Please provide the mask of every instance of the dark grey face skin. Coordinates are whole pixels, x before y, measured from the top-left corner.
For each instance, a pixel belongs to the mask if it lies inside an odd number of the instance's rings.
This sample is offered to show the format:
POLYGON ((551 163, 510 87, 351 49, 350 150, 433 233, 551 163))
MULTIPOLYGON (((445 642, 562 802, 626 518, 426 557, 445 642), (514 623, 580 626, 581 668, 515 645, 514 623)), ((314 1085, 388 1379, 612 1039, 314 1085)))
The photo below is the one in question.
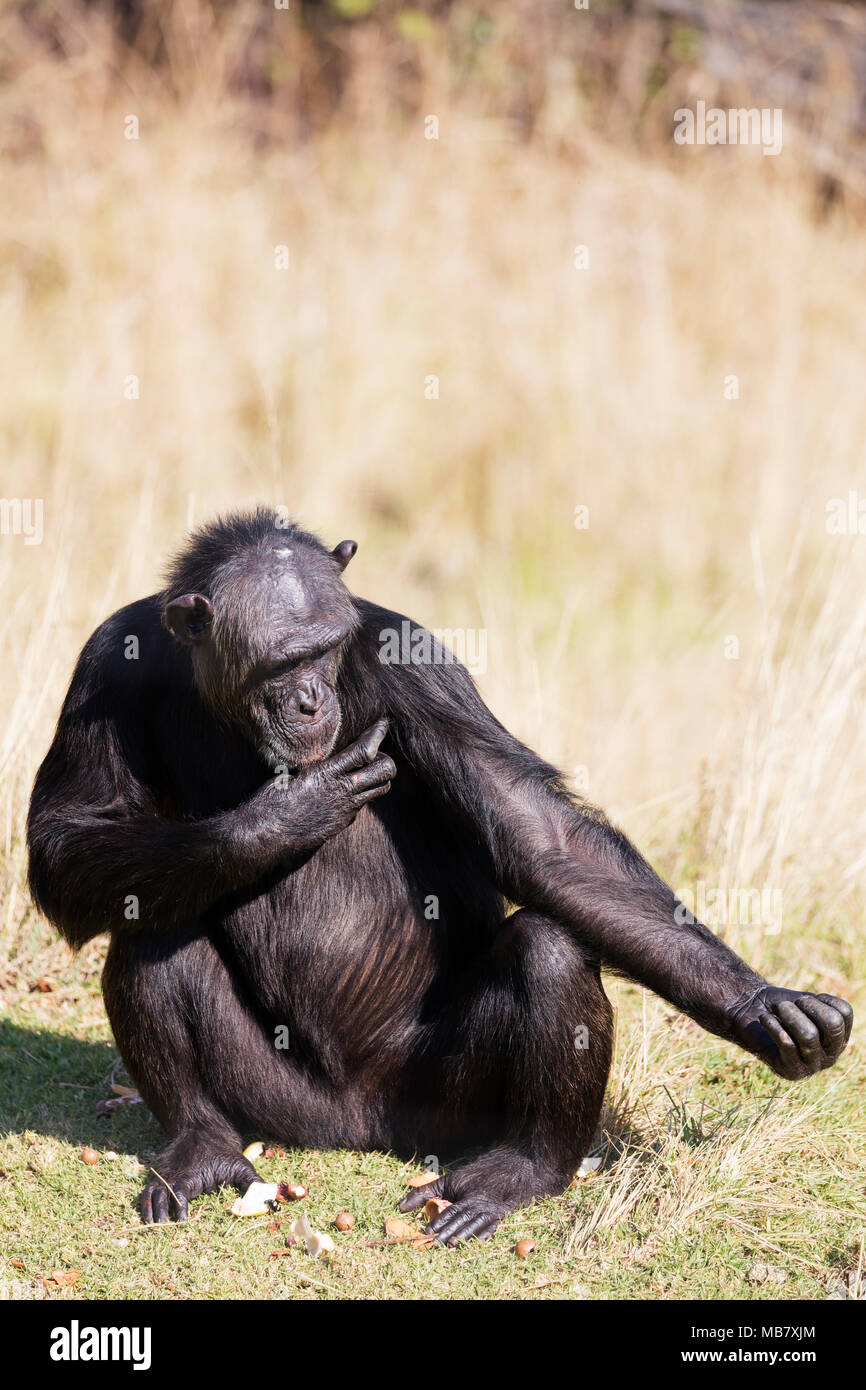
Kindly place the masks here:
POLYGON ((178 641, 192 649, 195 680, 201 696, 225 719, 240 726, 270 767, 279 772, 301 768, 328 756, 336 746, 342 722, 336 682, 343 648, 356 623, 355 607, 339 576, 357 549, 354 541, 344 541, 328 556, 295 541, 284 543, 277 532, 272 543, 229 564, 214 578, 211 597, 200 593, 182 595, 166 605, 166 625, 178 641))
POLYGON ((340 654, 339 644, 313 654, 305 642, 306 651, 295 657, 278 658, 269 670, 255 672, 252 677, 248 703, 243 718, 248 725, 260 753, 275 771, 301 767, 327 756, 335 748, 341 725, 341 714, 336 688, 340 654))

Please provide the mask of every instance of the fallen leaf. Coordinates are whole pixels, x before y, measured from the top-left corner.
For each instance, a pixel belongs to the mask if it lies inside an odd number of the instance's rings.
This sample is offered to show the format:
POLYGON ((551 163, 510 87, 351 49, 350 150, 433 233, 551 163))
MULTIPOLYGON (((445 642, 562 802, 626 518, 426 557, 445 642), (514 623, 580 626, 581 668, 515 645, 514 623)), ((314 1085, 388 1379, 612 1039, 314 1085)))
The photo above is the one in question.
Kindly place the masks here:
POLYGON ((393 1239, 399 1241, 415 1240, 420 1234, 417 1228, 408 1222, 400 1218, 392 1218, 385 1221, 385 1230, 387 1235, 393 1239))
POLYGON ((81 1273, 78 1269, 73 1269, 68 1271, 53 1271, 47 1279, 43 1279, 43 1284, 53 1284, 58 1287, 74 1285, 81 1277, 81 1273))
POLYGON ((446 1209, 450 1207, 452 1203, 444 1198, 436 1197, 431 1197, 426 1203, 424 1207, 424 1219, 429 1222, 446 1209))
POLYGON ((436 1245, 436 1236, 432 1233, 422 1233, 417 1234, 410 1243, 412 1248, 416 1250, 424 1250, 429 1249, 436 1245))
POLYGON ((440 1175, 435 1172, 429 1171, 420 1175, 416 1175, 407 1179, 406 1185, 411 1188, 417 1188, 428 1184, 438 1179, 440 1175))

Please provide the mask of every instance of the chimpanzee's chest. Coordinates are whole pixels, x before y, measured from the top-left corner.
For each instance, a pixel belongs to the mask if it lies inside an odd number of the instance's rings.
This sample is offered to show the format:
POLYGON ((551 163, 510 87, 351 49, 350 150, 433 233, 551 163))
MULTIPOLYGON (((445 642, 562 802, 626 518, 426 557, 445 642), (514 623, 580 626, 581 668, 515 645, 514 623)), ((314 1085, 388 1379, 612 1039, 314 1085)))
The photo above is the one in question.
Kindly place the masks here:
POLYGON ((301 863, 290 867, 225 919, 223 928, 248 980, 252 998, 274 1026, 285 1021, 293 1035, 308 1035, 309 1046, 320 1046, 324 1034, 344 1053, 364 1061, 366 1052, 398 1049, 438 1001, 437 984, 446 979, 452 984, 486 946, 504 910, 501 897, 487 876, 475 840, 453 824, 409 776, 382 798, 363 810, 349 827, 301 863))

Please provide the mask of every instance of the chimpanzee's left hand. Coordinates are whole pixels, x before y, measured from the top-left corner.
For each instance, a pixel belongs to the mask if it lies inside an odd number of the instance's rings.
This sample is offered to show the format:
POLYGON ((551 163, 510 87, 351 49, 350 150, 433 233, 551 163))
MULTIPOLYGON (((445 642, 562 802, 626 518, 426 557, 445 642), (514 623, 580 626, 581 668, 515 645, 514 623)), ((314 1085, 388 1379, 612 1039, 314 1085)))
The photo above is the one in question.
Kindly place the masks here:
POLYGON ((847 1002, 828 994, 817 995, 768 985, 736 1002, 728 1013, 732 1040, 761 1058, 779 1075, 790 1080, 800 1079, 831 1066, 841 1054, 847 1044, 853 1020, 853 1009, 847 1002))

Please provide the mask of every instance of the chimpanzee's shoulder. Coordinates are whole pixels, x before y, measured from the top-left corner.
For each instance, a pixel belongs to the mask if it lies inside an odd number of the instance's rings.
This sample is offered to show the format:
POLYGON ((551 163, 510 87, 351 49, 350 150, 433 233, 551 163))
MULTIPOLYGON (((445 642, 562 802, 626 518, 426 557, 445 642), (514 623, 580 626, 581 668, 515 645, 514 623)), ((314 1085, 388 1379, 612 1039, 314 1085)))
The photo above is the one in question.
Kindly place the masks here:
POLYGON ((392 664, 387 654, 396 645, 404 652, 411 651, 413 642, 426 635, 432 642, 433 635, 423 624, 402 613, 368 601, 355 598, 354 603, 360 619, 354 631, 354 655, 365 662, 392 664))
POLYGON ((358 615, 358 624, 355 631, 356 637, 366 639, 373 635, 377 635, 379 629, 382 625, 407 620, 405 616, 373 602, 353 596, 353 602, 358 615))
POLYGON ((478 700, 473 679, 473 668, 465 659, 464 632, 429 629, 423 624, 403 614, 364 600, 355 600, 359 618, 351 648, 350 669, 376 674, 381 687, 394 686, 408 693, 421 686, 432 697, 437 687, 442 698, 478 700))
POLYGON ((132 688, 171 681, 176 665, 175 644, 163 625, 160 594, 153 594, 124 606, 113 613, 98 626, 85 644, 78 661, 75 677, 77 682, 92 685, 132 688))

